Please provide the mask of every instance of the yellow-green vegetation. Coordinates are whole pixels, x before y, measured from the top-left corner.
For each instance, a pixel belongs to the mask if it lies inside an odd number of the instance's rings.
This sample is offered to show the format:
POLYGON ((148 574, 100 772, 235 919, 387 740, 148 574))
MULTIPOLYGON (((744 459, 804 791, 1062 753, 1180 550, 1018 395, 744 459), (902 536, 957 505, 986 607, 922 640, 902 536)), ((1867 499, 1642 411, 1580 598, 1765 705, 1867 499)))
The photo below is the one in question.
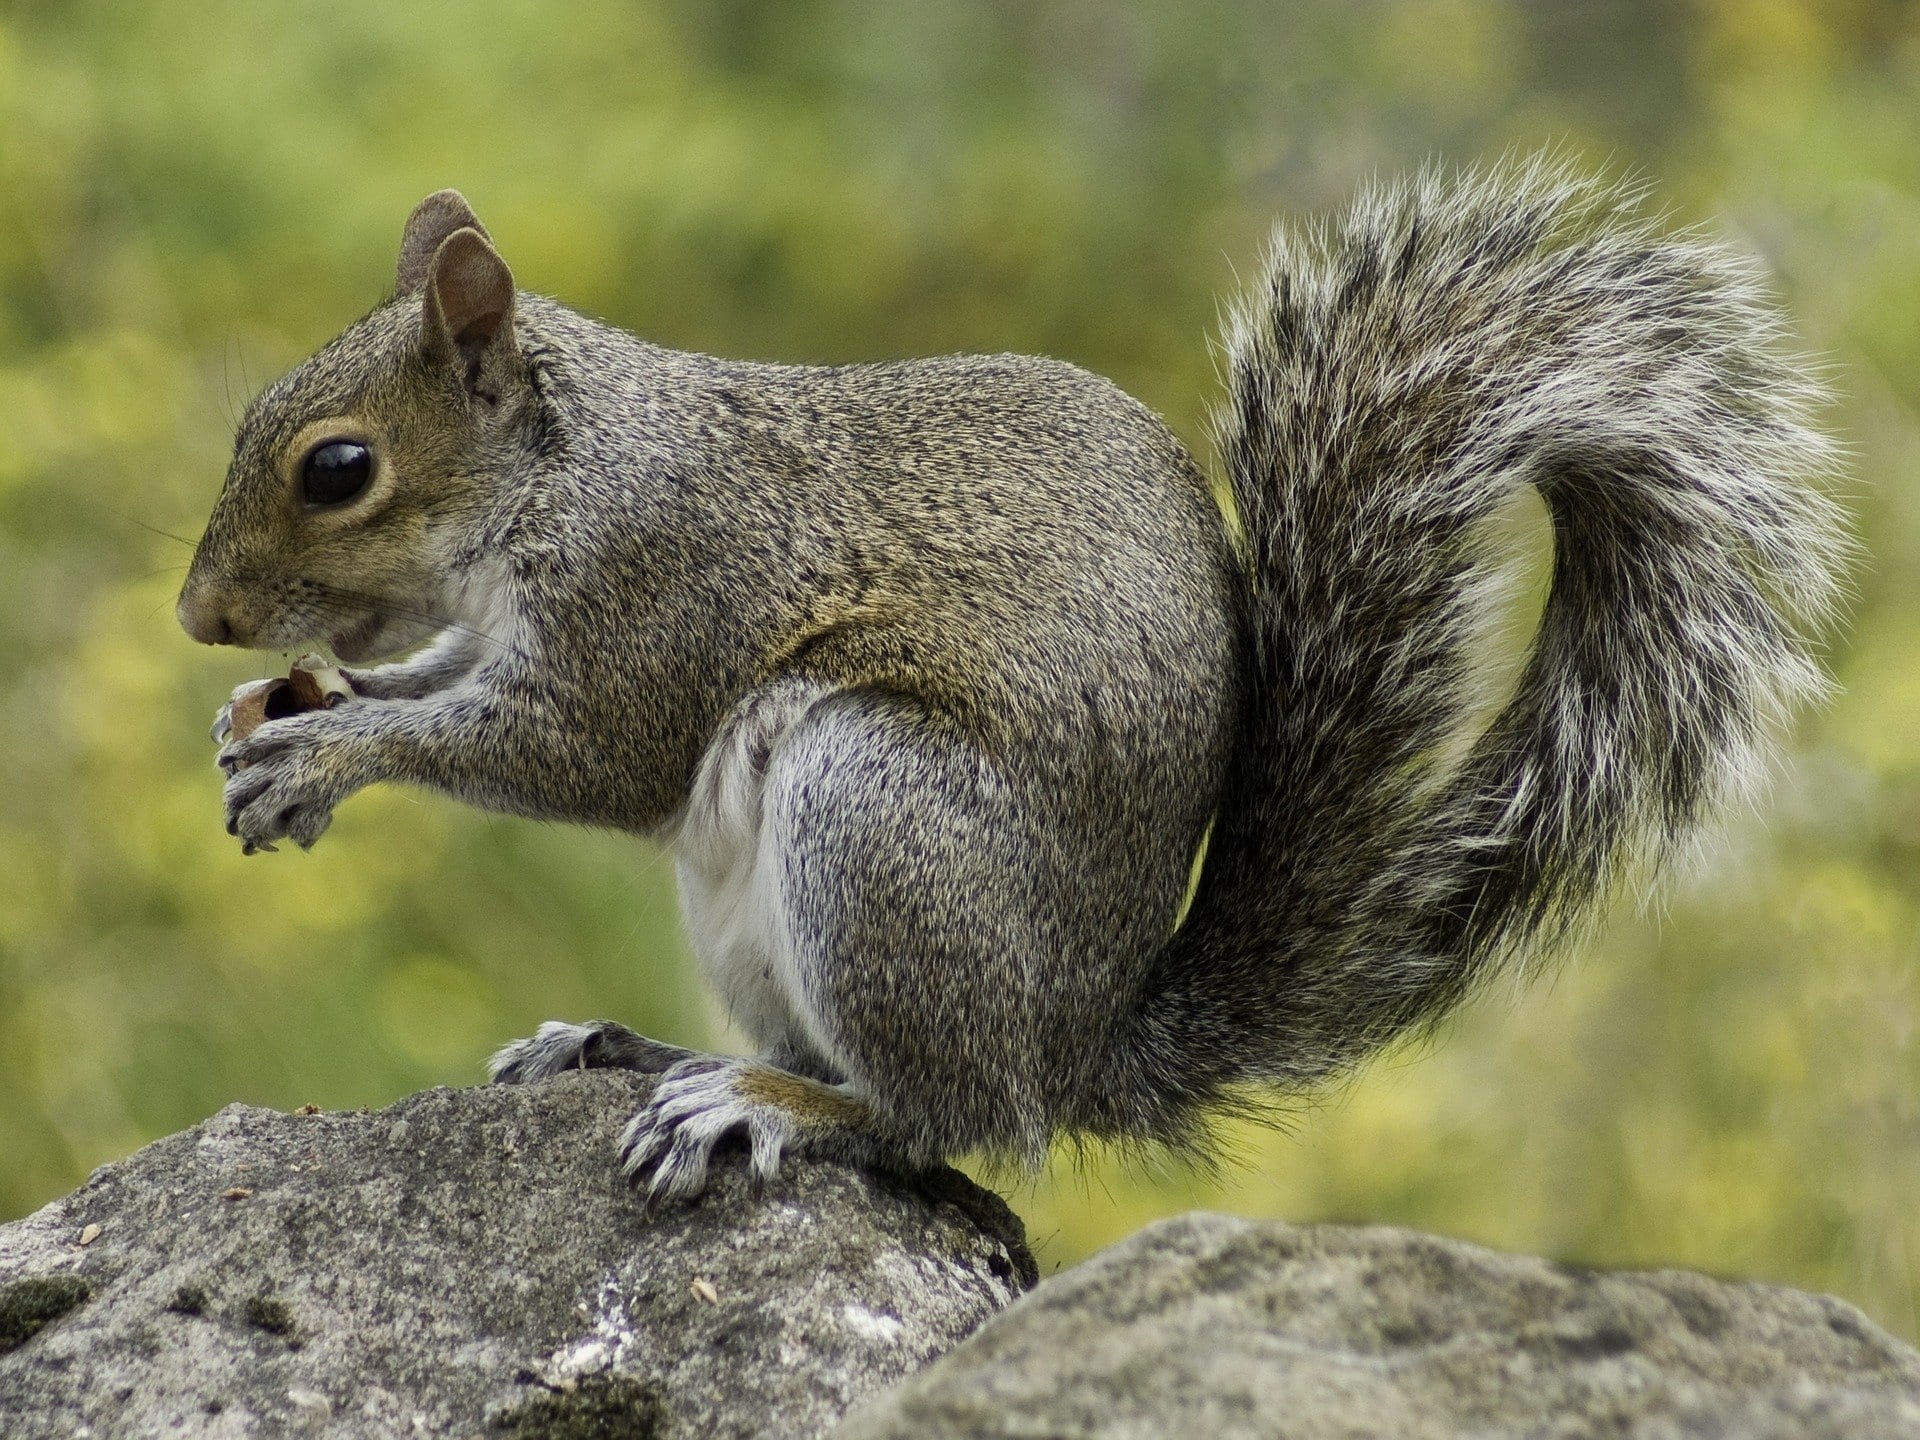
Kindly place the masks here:
POLYGON ((423 1084, 473 1082, 489 1049, 548 1018, 608 1015, 684 1043, 717 1038, 683 956, 665 860, 641 842, 490 818, 424 795, 381 789, 349 801, 319 849, 244 859, 224 832, 207 722, 232 685, 281 661, 194 648, 174 627, 170 603, 245 396, 379 297, 410 204, 445 184, 470 195, 524 283, 671 345, 773 359, 842 361, 960 349, 1047 351, 1112 375, 1202 444, 1216 296, 1249 270, 1268 221, 1336 204, 1365 174, 1555 142, 1577 155, 1646 172, 1681 220, 1710 222, 1767 257, 1808 347, 1830 358, 1869 565, 1850 637, 1834 641, 1842 698, 1803 730, 1776 800, 1738 823, 1651 925, 1628 914, 1554 983, 1490 995, 1438 1036, 1301 1110, 1292 1134, 1235 1133, 1243 1165, 1219 1180, 1065 1164, 1013 1195, 1052 1266, 1182 1207, 1409 1223, 1594 1264, 1682 1263, 1840 1292, 1904 1335, 1920 1336, 1920 483, 1920 284, 1920 11, 1895 0, 1645 0, 1545 6, 1510 0, 1382 0, 1382 4, 922 3, 870 0, 256 4, 74 1, 0 6, 0 978, 0 1216, 22 1214, 112 1158, 237 1099, 282 1107, 379 1105, 423 1084))

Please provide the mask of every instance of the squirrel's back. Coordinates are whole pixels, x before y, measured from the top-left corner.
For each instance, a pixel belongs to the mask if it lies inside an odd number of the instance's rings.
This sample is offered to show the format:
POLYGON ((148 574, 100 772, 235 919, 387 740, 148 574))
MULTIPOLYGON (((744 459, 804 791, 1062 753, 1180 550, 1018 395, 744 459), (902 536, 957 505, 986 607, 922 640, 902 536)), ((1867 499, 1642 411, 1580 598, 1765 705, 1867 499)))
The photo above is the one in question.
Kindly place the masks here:
MULTIPOLYGON (((1064 362, 1026 355, 957 355, 847 366, 791 366, 724 360, 655 348, 549 303, 528 306, 527 327, 561 372, 551 382, 564 433, 577 431, 599 456, 569 452, 542 486, 579 487, 582 523, 660 503, 675 507, 661 522, 691 554, 724 558, 747 546, 768 551, 785 613, 768 619, 774 643, 835 682, 892 686, 965 713, 984 736, 1029 743, 1036 728, 1061 728, 1061 705, 1137 708, 1138 717, 1093 714, 1119 734, 1165 728, 1165 707, 1182 695, 1212 713, 1216 728, 1240 665, 1239 567, 1206 475, 1154 413, 1107 380, 1064 362), (662 494, 611 506, 590 492, 601 484, 632 486, 637 473, 662 494), (568 425, 574 405, 592 421, 568 425)), ((736 613, 765 605, 765 594, 714 599, 736 613)), ((744 574, 740 566, 714 564, 716 576, 744 574)))

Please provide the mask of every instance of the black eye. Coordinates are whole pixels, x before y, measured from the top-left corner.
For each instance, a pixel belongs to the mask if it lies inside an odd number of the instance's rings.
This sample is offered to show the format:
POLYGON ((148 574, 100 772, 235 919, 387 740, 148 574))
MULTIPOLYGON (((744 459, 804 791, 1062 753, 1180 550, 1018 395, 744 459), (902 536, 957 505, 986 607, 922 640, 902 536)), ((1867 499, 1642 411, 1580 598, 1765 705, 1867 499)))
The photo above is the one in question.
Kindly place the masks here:
POLYGON ((334 505, 342 503, 359 494, 370 481, 373 467, 371 454, 367 447, 351 441, 330 441, 315 448, 304 461, 301 479, 303 497, 308 503, 316 505, 334 505))

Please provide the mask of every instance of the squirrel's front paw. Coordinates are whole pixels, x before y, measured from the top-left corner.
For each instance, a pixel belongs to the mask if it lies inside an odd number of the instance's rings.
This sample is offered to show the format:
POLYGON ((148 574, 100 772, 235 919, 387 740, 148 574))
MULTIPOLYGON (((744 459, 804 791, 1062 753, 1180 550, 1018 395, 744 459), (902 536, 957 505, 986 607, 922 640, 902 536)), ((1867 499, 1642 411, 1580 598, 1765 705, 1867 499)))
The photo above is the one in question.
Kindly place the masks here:
POLYGON ((245 738, 224 744, 216 761, 229 776, 225 789, 226 829, 242 841, 244 853, 275 849, 274 841, 287 838, 308 849, 328 827, 334 807, 356 787, 342 761, 344 747, 329 733, 331 716, 325 711, 267 722, 245 738))

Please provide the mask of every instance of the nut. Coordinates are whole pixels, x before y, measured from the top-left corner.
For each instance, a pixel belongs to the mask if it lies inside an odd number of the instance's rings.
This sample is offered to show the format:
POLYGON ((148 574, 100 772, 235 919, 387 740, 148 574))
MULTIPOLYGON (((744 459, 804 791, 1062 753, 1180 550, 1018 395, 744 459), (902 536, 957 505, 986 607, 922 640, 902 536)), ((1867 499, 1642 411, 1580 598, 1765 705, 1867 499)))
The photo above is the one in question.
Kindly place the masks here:
POLYGON ((230 739, 242 740, 268 721, 335 706, 355 694, 342 672, 316 656, 302 656, 286 677, 264 680, 247 688, 232 703, 230 714, 230 739))

